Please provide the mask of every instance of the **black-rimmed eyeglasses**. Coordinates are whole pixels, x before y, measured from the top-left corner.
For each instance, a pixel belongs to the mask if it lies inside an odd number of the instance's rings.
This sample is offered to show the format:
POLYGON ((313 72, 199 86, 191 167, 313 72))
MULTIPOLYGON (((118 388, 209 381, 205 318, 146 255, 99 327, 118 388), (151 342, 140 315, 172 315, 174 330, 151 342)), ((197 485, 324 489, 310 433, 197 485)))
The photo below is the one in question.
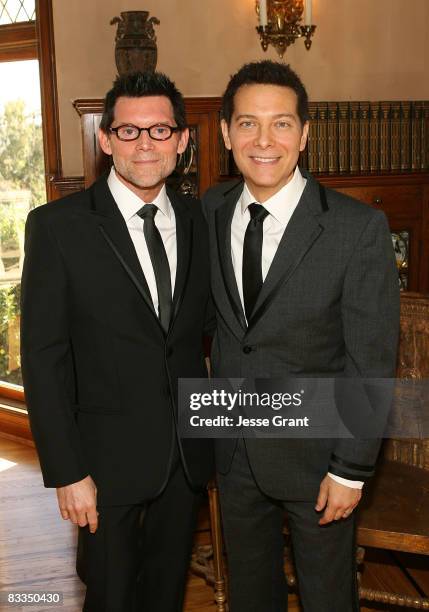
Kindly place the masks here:
POLYGON ((124 124, 117 127, 110 127, 108 131, 114 132, 119 140, 124 141, 133 141, 138 139, 142 131, 147 131, 151 139, 158 141, 164 141, 170 139, 173 133, 181 130, 181 128, 159 123, 146 128, 141 128, 131 124, 124 124))

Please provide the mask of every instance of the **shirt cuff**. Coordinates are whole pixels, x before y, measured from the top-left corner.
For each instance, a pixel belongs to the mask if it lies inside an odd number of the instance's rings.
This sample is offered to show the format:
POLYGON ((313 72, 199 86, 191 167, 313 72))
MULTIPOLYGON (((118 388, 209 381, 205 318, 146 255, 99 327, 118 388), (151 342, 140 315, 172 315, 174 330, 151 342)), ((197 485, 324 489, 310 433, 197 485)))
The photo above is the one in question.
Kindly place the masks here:
POLYGON ((345 486, 356 489, 362 489, 365 482, 359 481, 346 479, 344 478, 328 472, 328 476, 334 480, 335 481, 345 486))

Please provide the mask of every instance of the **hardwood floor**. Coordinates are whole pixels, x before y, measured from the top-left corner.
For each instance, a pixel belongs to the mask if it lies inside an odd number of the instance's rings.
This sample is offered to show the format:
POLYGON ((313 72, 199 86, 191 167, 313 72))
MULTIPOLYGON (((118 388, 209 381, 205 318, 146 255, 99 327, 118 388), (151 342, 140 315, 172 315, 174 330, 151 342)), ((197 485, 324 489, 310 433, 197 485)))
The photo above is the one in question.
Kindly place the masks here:
MULTIPOLYGON (((85 589, 75 574, 75 530, 70 524, 60 518, 57 508, 55 491, 44 489, 34 447, 0 436, 0 480, 1 494, 0 517, 0 592, 27 590, 39 590, 60 591, 64 596, 64 604, 58 608, 58 612, 80 612, 85 589)), ((429 561, 404 555, 397 559, 378 551, 369 552, 364 574, 364 584, 372 588, 402 590, 410 595, 418 593, 417 588, 429 594, 429 561), (409 575, 399 568, 398 563, 403 564, 409 575)), ((186 593, 185 612, 216 612, 212 589, 199 577, 190 574, 186 593)), ((290 594, 289 612, 300 612, 296 595, 290 594)), ((393 606, 361 607, 361 612, 371 612, 375 610, 394 610, 393 606)), ((38 612, 55 609, 41 606, 33 606, 23 609, 38 612)), ((199 539, 203 541, 209 534, 200 534, 199 539)), ((0 610, 10 609, 2 604, 0 610)))

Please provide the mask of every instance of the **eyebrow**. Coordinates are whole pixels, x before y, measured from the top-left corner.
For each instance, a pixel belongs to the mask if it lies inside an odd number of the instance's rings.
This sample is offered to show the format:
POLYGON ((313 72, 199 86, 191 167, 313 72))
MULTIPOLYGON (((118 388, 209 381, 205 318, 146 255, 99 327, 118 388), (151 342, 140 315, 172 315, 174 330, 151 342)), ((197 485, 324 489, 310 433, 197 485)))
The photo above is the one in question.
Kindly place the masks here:
MULTIPOLYGON (((274 119, 278 119, 284 117, 295 119, 298 117, 295 114, 291 113, 278 113, 280 114, 273 115, 272 118, 274 119)), ((256 115, 248 114, 241 114, 236 117, 236 121, 237 120, 245 118, 257 119, 258 118, 256 115)))

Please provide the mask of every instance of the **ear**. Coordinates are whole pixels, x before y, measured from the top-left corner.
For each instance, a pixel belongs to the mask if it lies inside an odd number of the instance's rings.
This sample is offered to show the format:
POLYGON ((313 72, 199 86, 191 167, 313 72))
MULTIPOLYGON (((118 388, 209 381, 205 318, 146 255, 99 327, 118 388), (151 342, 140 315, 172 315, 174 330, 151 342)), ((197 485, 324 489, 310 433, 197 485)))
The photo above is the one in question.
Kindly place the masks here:
POLYGON ((225 119, 221 119, 221 128, 225 146, 228 150, 231 150, 232 148, 231 142, 229 136, 229 128, 227 123, 225 119))
POLYGON ((186 149, 188 144, 189 138, 189 129, 187 128, 180 132, 180 137, 178 142, 177 151, 178 154, 182 154, 186 149))
POLYGON ((300 151, 303 151, 305 148, 307 143, 309 127, 309 123, 310 122, 306 121, 303 127, 300 144, 300 151))
POLYGON ((99 128, 98 135, 100 146, 104 153, 108 155, 112 155, 112 152, 110 143, 110 139, 109 135, 105 132, 99 128))

